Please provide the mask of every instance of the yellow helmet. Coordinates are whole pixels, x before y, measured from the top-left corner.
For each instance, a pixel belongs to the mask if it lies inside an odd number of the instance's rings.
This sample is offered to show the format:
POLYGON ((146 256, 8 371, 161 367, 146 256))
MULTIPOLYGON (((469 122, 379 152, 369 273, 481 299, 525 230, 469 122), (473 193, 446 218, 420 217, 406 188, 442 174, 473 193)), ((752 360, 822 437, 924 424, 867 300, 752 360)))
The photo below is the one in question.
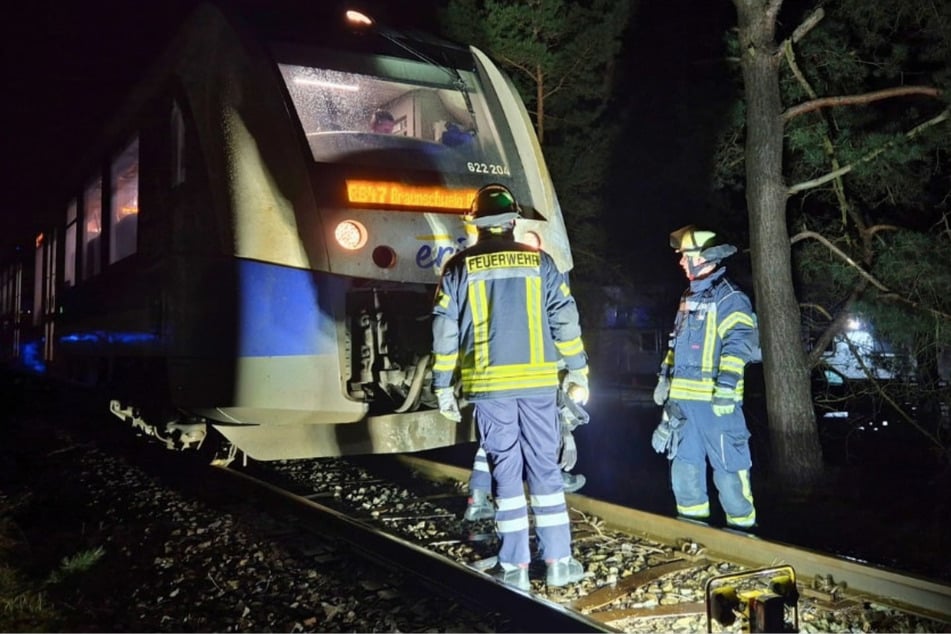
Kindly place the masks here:
POLYGON ((715 262, 726 258, 736 253, 736 246, 720 243, 715 232, 698 228, 694 225, 687 225, 670 233, 670 246, 676 251, 691 256, 700 256, 709 261, 715 262))
POLYGON ((712 231, 698 229, 695 225, 687 225, 670 233, 670 246, 675 250, 682 253, 687 252, 699 252, 707 246, 713 246, 715 242, 716 233, 712 231))

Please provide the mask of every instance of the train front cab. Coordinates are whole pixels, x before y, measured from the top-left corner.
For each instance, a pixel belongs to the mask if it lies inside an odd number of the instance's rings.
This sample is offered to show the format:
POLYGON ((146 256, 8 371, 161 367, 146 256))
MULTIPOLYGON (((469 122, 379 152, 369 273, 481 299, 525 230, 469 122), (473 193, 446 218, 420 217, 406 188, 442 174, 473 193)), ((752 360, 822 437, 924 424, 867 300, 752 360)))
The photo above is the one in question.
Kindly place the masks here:
MULTIPOLYGON (((319 267, 317 285, 342 332, 338 331, 339 375, 348 398, 368 403, 367 418, 350 427, 338 426, 336 437, 366 426, 371 438, 383 440, 382 448, 393 438, 407 437, 403 450, 428 449, 425 437, 446 427, 429 390, 430 316, 432 299, 442 264, 471 240, 461 219, 478 187, 490 182, 504 182, 516 192, 526 212, 516 237, 545 247, 565 271, 571 267, 570 252, 557 201, 529 119, 512 85, 485 56, 475 49, 454 48, 434 54, 393 56, 393 47, 371 53, 278 45, 271 48, 296 119, 291 122, 305 149, 310 191, 319 224, 306 221, 312 212, 306 205, 295 210, 305 252, 326 259, 326 268, 319 267), (392 113, 397 123, 394 134, 382 135, 366 131, 371 114, 380 107, 392 113), (420 58, 442 58, 443 64, 424 62, 420 58)), ((451 429, 457 442, 473 438, 471 420, 461 429, 451 429)), ((262 432, 252 428, 223 429, 229 437, 262 432)), ((312 427, 300 428, 306 438, 326 431, 312 427)), ((253 251, 255 234, 248 230, 248 251, 253 251)))
POLYGON ((57 321, 58 369, 79 380, 112 386, 124 418, 149 417, 149 429, 164 434, 207 421, 250 457, 259 460, 422 450, 475 439, 471 420, 457 426, 440 416, 428 388, 429 310, 442 262, 468 242, 461 216, 476 188, 490 181, 504 182, 517 193, 526 213, 517 237, 543 245, 564 271, 572 267, 560 210, 526 111, 510 82, 477 49, 437 49, 437 57, 458 71, 453 74, 377 37, 369 50, 323 40, 320 49, 282 44, 269 49, 214 8, 203 6, 185 26, 163 61, 134 95, 83 168, 67 200, 57 321), (356 129, 380 106, 403 118, 402 134, 386 138, 356 129), (470 148, 450 147, 442 136, 453 127, 469 135, 470 148))
POLYGON ((228 235, 234 246, 238 311, 234 393, 231 404, 192 409, 211 419, 224 435, 257 459, 420 450, 474 439, 471 420, 458 427, 439 416, 429 390, 430 308, 441 264, 469 240, 461 218, 478 186, 493 181, 505 182, 517 193, 526 213, 517 236, 543 245, 565 271, 571 267, 570 250, 555 194, 527 113, 509 80, 479 51, 465 48, 426 49, 426 57, 443 62, 434 65, 378 37, 344 40, 309 38, 319 47, 277 43, 265 51, 256 42, 221 34, 216 35, 216 58, 252 71, 239 73, 219 64, 190 95, 215 96, 215 104, 192 104, 190 111, 221 113, 227 121, 197 121, 200 133, 223 130, 224 136, 201 145, 228 149, 222 166, 209 155, 210 174, 241 174, 241 178, 211 184, 212 192, 225 192, 228 235), (394 113, 397 135, 368 134, 366 127, 373 110, 383 107, 394 113), (469 135, 469 142, 452 148, 443 135, 454 128, 469 135), (257 95, 253 103, 242 101, 246 94, 257 95))

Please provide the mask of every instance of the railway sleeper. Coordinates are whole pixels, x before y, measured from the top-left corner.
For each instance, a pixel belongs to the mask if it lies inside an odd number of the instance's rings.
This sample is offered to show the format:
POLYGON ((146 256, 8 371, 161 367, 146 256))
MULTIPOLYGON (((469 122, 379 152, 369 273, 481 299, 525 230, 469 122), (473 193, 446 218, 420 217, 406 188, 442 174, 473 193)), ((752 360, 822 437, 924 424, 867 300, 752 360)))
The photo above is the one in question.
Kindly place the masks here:
POLYGON ((706 603, 701 601, 649 606, 643 606, 590 612, 590 616, 601 622, 607 623, 625 619, 647 619, 702 615, 706 613, 706 603))
POLYGON ((831 612, 852 608, 860 604, 860 602, 854 599, 845 597, 840 593, 836 591, 830 592, 806 586, 802 588, 801 593, 803 597, 811 599, 814 606, 821 609, 831 612))

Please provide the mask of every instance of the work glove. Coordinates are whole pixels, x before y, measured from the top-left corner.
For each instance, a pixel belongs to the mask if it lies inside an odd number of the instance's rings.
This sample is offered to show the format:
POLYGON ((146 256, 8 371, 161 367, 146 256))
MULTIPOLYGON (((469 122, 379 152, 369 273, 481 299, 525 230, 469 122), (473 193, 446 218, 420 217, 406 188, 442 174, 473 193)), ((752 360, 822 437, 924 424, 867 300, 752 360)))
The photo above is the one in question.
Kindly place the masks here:
POLYGON ((728 415, 734 412, 736 404, 734 389, 726 386, 716 385, 713 392, 712 405, 713 411, 716 416, 721 416, 728 415))
POLYGON ((448 419, 458 423, 462 420, 461 414, 458 403, 452 387, 446 388, 436 388, 435 393, 438 400, 440 413, 448 419))
POLYGON ((573 431, 579 425, 587 424, 590 420, 590 415, 578 404, 568 399, 563 390, 559 390, 557 399, 558 411, 558 415, 563 427, 569 431, 573 431))
POLYGON ((651 442, 653 449, 658 453, 666 453, 669 460, 673 460, 677 454, 680 442, 682 421, 668 419, 665 413, 660 424, 653 432, 651 442))
POLYGON ((586 372, 587 368, 582 369, 569 370, 564 380, 564 390, 567 395, 572 401, 581 405, 585 405, 589 399, 588 380, 586 372))
POLYGON ((665 374, 658 374, 658 381, 653 393, 653 399, 656 405, 663 406, 668 398, 670 390, 670 384, 669 380, 665 374))
POLYGON ((563 471, 569 471, 574 468, 577 460, 577 450, 575 441, 571 432, 564 428, 562 430, 562 444, 559 465, 563 471))
POLYGON ((665 413, 660 423, 654 431, 652 435, 651 444, 656 453, 664 453, 669 447, 671 440, 671 430, 668 418, 665 413))
POLYGON ((681 432, 682 421, 678 421, 676 426, 672 420, 671 425, 671 436, 667 454, 668 459, 672 461, 677 455, 681 439, 682 431, 681 432))
POLYGON ((668 459, 673 461, 677 454, 682 435, 682 428, 687 420, 680 405, 675 401, 668 400, 664 406, 662 413, 662 420, 652 437, 652 447, 659 453, 666 451, 668 459))

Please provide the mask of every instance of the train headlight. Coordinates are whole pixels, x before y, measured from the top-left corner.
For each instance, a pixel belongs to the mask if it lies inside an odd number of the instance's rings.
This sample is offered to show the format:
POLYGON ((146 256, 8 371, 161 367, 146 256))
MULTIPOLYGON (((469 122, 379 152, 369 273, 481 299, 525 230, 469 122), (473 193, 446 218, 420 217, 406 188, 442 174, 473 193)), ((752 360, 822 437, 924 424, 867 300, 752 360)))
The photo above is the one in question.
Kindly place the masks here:
POLYGON ((357 10, 345 10, 345 17, 348 24, 353 27, 360 28, 365 28, 373 26, 374 22, 369 16, 357 10))
POLYGON ((540 249, 542 245, 542 241, 540 235, 533 231, 526 231, 522 236, 521 241, 522 243, 537 249, 540 249))
POLYGON ((366 244, 368 236, 366 228, 360 222, 353 220, 346 220, 339 223, 334 230, 334 235, 338 244, 345 249, 350 250, 354 250, 359 249, 366 244))

